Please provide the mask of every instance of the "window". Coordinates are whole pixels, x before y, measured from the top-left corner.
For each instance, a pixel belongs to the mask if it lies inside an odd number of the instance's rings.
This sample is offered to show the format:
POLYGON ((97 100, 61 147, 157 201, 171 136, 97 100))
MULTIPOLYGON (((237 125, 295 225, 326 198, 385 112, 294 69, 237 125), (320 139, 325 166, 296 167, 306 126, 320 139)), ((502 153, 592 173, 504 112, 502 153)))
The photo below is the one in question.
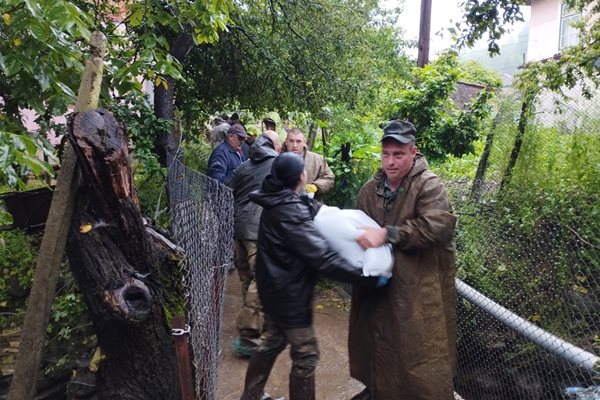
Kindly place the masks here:
POLYGON ((564 4, 562 4, 561 7, 560 34, 559 49, 561 49, 572 46, 577 45, 579 41, 578 34, 578 30, 572 26, 573 23, 578 22, 581 18, 581 13, 574 11, 564 4))

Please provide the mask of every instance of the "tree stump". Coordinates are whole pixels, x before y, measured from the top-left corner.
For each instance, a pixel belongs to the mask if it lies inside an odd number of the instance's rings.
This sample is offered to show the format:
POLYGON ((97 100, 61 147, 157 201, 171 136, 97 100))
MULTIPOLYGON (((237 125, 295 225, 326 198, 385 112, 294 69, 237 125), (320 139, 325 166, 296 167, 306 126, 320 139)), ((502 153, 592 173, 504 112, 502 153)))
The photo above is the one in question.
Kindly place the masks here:
POLYGON ((77 114, 71 122, 69 139, 73 145, 82 172, 82 176, 68 239, 67 252, 73 274, 84 296, 103 356, 97 374, 98 397, 102 399, 132 399, 157 400, 180 399, 174 342, 165 312, 165 306, 168 296, 163 286, 164 272, 165 254, 174 252, 149 235, 139 208, 128 156, 127 139, 122 128, 108 110, 99 109, 77 114))

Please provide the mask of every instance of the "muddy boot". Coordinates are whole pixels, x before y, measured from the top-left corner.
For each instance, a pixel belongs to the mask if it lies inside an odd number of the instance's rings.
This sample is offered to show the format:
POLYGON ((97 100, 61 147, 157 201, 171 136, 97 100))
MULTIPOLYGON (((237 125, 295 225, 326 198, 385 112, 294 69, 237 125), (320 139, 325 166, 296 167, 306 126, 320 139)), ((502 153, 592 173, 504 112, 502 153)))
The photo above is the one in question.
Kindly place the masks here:
POLYGON ((237 336, 232 343, 232 350, 238 355, 242 357, 249 358, 257 349, 260 343, 260 339, 256 339, 242 338, 239 336, 237 336))
POLYGON ((294 375, 290 375, 289 382, 290 400, 315 400, 315 378, 314 374, 306 378, 294 375))
POLYGON ((264 393, 264 388, 276 358, 276 356, 268 355, 260 352, 256 352, 250 357, 248 368, 246 374, 244 391, 240 400, 262 400, 264 393))
POLYGON ((371 399, 370 392, 368 388, 365 388, 363 391, 351 398, 351 400, 369 400, 371 399))

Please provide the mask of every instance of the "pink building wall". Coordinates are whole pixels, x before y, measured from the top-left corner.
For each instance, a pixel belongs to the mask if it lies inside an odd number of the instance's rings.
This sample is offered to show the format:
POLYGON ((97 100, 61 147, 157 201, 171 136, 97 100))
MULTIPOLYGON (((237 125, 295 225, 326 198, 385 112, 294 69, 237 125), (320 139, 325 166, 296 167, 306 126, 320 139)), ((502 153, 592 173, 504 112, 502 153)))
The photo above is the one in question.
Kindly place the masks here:
MULTIPOLYGON (((34 110, 28 109, 20 109, 21 117, 21 121, 24 127, 30 132, 38 132, 40 126, 34 121, 38 116, 34 110)), ((59 144, 62 138, 62 135, 56 136, 54 131, 52 130, 48 132, 47 131, 46 136, 51 143, 55 145, 59 144)), ((56 116, 52 118, 53 122, 60 124, 66 124, 66 116, 56 116)))
POLYGON ((536 61, 552 57, 559 52, 560 18, 561 0, 531 0, 531 12, 528 47, 527 58, 527 62, 536 61))

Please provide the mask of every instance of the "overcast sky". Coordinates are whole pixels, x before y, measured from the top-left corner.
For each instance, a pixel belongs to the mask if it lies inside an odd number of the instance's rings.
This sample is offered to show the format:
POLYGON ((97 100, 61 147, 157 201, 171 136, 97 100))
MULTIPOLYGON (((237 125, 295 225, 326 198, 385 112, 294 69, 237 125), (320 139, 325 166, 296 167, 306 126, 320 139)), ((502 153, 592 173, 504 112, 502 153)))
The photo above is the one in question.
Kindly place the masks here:
MULTIPOLYGON (((461 19, 462 15, 459 6, 460 0, 432 0, 430 44, 430 58, 434 59, 437 52, 441 51, 451 46, 453 43, 449 34, 445 29, 449 28, 461 19)), ((404 3, 404 10, 400 16, 398 23, 405 31, 405 39, 411 39, 418 40, 420 15, 421 0, 406 0, 404 3)), ((393 7, 397 5, 398 1, 388 0, 384 0, 380 3, 385 7, 393 7)), ((502 42, 509 39, 512 35, 518 33, 518 28, 516 33, 514 29, 502 39, 502 42)), ((522 7, 526 21, 529 14, 529 7, 522 7)), ((417 49, 407 52, 412 56, 417 57, 417 49)), ((486 47, 485 40, 475 47, 486 47)))

